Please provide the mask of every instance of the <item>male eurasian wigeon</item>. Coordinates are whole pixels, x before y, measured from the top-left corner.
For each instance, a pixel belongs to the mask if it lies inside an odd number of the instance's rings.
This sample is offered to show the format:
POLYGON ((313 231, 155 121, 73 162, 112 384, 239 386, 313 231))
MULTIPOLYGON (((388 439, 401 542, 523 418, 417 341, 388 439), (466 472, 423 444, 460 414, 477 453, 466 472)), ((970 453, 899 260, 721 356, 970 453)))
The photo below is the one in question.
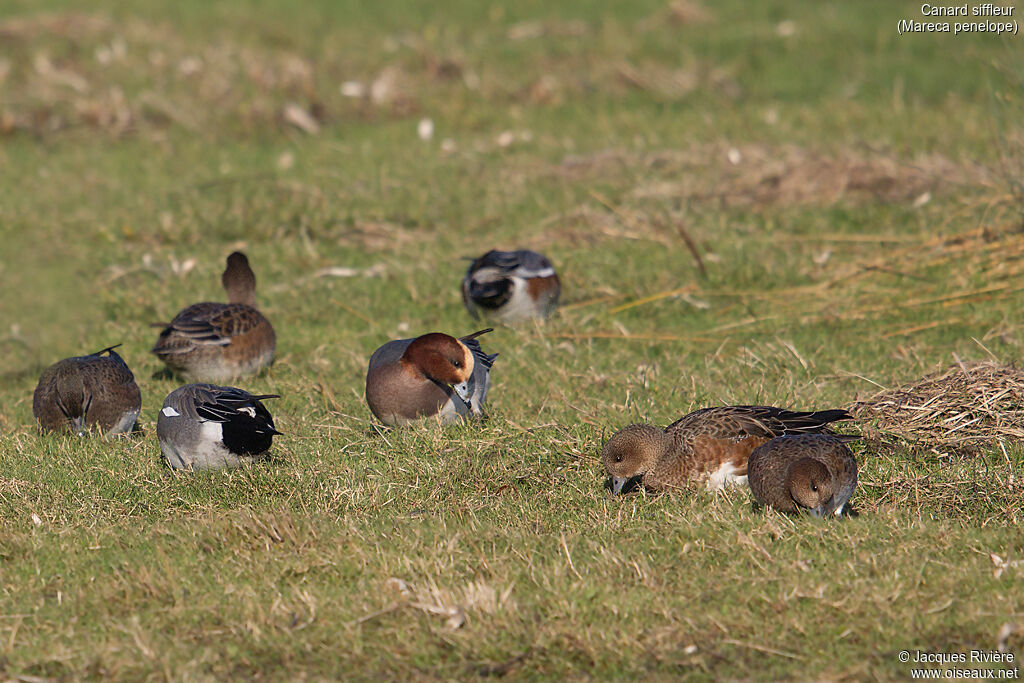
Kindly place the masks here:
POLYGON ((278 434, 271 415, 262 401, 279 395, 253 395, 241 389, 207 384, 190 384, 178 388, 168 395, 158 416, 157 434, 161 449, 170 467, 174 469, 214 469, 238 466, 242 462, 251 461, 271 447, 273 436, 278 434))
POLYGON ((466 415, 480 415, 489 386, 489 373, 497 354, 485 354, 476 338, 493 330, 489 328, 458 339, 443 333, 431 333, 412 339, 389 341, 371 355, 366 381, 366 400, 373 414, 387 426, 402 426, 423 418, 434 418, 446 425, 466 415))
POLYGON ((637 477, 647 489, 665 490, 702 482, 710 489, 720 488, 727 482, 741 484, 746 483, 748 458, 753 450, 773 438, 784 435, 822 431, 831 422, 853 418, 848 412, 840 409, 811 412, 795 412, 775 407, 751 406, 726 406, 701 409, 685 416, 663 429, 644 424, 631 425, 614 434, 604 445, 602 459, 612 479, 613 493, 621 493, 626 484, 637 477))
POLYGON ((229 303, 202 302, 194 304, 179 312, 171 322, 155 324, 164 328, 151 352, 158 356, 170 369, 186 377, 205 380, 221 380, 254 374, 272 363, 276 344, 275 332, 269 321, 256 309, 255 292, 256 278, 245 255, 235 251, 227 259, 227 266, 222 276, 222 284, 228 295, 229 303))
POLYGON ((43 372, 33 395, 33 414, 44 431, 66 431, 81 435, 94 426, 107 435, 129 432, 134 428, 141 408, 141 394, 132 372, 124 361, 114 350, 117 345, 86 356, 67 358, 49 367, 43 372))
POLYGON ((529 250, 503 251, 492 250, 472 262, 462 283, 462 293, 466 308, 475 319, 482 315, 489 320, 504 324, 512 324, 534 319, 542 320, 550 315, 556 307, 560 293, 560 281, 550 261, 543 255, 529 250))
POLYGON ((784 512, 808 511, 818 518, 832 514, 841 515, 843 508, 853 494, 857 484, 857 464, 854 455, 842 440, 826 434, 799 434, 775 438, 760 446, 751 453, 748 464, 748 480, 755 500, 784 512))

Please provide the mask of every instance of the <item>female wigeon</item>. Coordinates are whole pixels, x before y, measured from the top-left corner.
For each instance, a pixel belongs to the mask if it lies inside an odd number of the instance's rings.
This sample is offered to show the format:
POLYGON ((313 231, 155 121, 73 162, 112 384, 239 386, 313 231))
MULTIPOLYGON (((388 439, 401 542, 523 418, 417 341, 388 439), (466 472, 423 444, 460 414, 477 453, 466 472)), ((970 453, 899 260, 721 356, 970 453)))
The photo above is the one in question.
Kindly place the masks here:
POLYGON ((279 395, 253 395, 241 389, 207 384, 190 384, 178 388, 168 395, 158 416, 157 434, 161 449, 170 467, 174 469, 215 469, 238 466, 241 462, 250 461, 271 448, 273 435, 281 434, 275 428, 272 417, 262 401, 279 395))
POLYGON ((831 422, 853 418, 848 412, 840 409, 811 412, 795 412, 775 407, 751 406, 728 406, 702 409, 686 415, 663 430, 647 424, 633 424, 614 434, 604 445, 602 459, 612 479, 613 493, 618 494, 633 478, 638 478, 644 487, 654 490, 665 490, 702 482, 710 489, 720 488, 727 482, 742 484, 746 482, 748 458, 753 450, 773 438, 790 434, 820 432, 831 422))
POLYGON ((802 434, 775 438, 760 446, 751 453, 748 464, 748 480, 755 500, 784 512, 807 511, 817 517, 842 514, 843 508, 853 494, 857 484, 857 464, 854 455, 842 440, 826 434, 802 434))
POLYGON ((256 278, 245 255, 235 251, 227 258, 227 266, 222 277, 222 284, 228 295, 229 303, 202 302, 191 305, 178 313, 170 323, 156 323, 164 328, 151 352, 161 359, 171 370, 186 377, 208 380, 221 380, 254 374, 272 363, 276 344, 275 332, 269 321, 256 309, 255 292, 256 278))
POLYGON ((503 324, 513 324, 534 319, 541 320, 549 316, 557 306, 560 290, 560 281, 550 261, 543 255, 529 250, 507 251, 492 250, 472 262, 462 282, 463 300, 468 311, 476 319, 482 315, 488 319, 503 324))
POLYGON ((387 426, 402 426, 423 418, 435 418, 445 425, 469 414, 480 415, 489 386, 489 373, 497 354, 485 354, 476 338, 493 330, 489 328, 458 339, 442 333, 431 333, 412 339, 389 341, 371 355, 366 381, 366 400, 373 414, 387 426))
POLYGON ((129 432, 134 428, 141 408, 141 394, 132 372, 124 361, 114 350, 119 344, 86 356, 67 358, 49 367, 43 372, 33 395, 33 414, 44 431, 67 431, 81 436, 89 429, 95 426, 104 434, 111 435, 129 432))

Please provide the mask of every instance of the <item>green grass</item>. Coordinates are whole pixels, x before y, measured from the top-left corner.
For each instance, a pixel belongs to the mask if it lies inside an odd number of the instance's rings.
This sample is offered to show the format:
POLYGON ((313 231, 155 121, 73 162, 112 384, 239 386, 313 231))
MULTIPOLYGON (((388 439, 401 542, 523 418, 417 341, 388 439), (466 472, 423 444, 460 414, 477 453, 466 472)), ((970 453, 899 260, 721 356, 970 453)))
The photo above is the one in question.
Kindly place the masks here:
MULTIPOLYGON (((859 449, 858 517, 825 523, 752 509, 747 491, 610 498, 597 454, 605 436, 634 420, 666 424, 697 407, 733 402, 823 408, 842 405, 963 359, 1018 359, 1023 256, 1011 169, 1020 169, 1020 43, 988 36, 897 36, 896 21, 920 12, 915 3, 707 3, 705 21, 679 22, 662 2, 593 3, 333 3, 133 3, 11 0, 0 9, 0 438, 0 673, 10 678, 461 678, 489 675, 547 678, 895 679, 910 676, 899 650, 950 652, 996 648, 1005 625, 1023 624, 1020 444, 972 456, 859 449), (150 325, 198 299, 218 299, 223 258, 244 247, 257 271, 260 304, 279 332, 278 360, 268 373, 240 384, 253 392, 283 394, 270 404, 281 432, 270 462, 228 473, 173 474, 163 465, 155 437, 156 410, 177 382, 159 377, 150 325), (548 253, 564 277, 563 310, 544 327, 495 330, 484 347, 498 353, 486 423, 380 433, 361 397, 367 358, 386 339, 438 330, 458 334, 477 330, 458 298, 464 260, 495 246, 530 246, 548 253), (44 366, 120 342, 143 391, 142 438, 108 441, 37 435, 30 395, 44 366), (393 93, 377 102, 341 96, 343 81, 372 82, 388 71, 393 93), (320 132, 304 134, 282 118, 288 103, 316 114, 320 132), (330 265, 376 270, 364 277, 316 277, 330 265), (708 268, 701 276, 679 230, 693 238, 708 268), (434 120, 434 139, 416 138, 420 118, 434 120), (685 294, 638 300, 686 287, 685 294)), ((1004 644, 1024 657, 1020 631, 1004 644)))

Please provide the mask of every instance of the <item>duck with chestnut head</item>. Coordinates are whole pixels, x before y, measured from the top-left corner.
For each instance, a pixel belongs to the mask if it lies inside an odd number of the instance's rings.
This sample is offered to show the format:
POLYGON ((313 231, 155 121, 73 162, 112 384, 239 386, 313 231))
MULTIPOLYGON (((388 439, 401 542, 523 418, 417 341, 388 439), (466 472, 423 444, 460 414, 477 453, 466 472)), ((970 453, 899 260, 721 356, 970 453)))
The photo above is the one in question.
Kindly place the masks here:
POLYGON ((808 512, 817 517, 841 514, 857 486, 857 465, 855 457, 842 440, 827 434, 803 434, 775 438, 754 450, 749 459, 748 474, 751 491, 758 502, 784 512, 808 512))
POLYGON ((602 459, 611 478, 613 494, 618 494, 630 488, 633 482, 651 490, 662 491, 694 484, 704 484, 710 489, 720 488, 727 483, 745 484, 747 480, 747 461, 754 449, 780 435, 821 432, 829 423, 852 418, 846 410, 792 411, 770 406, 722 406, 702 409, 686 415, 664 429, 644 424, 630 425, 616 433, 604 444, 602 459))
POLYGON ((373 414, 387 426, 403 426, 422 419, 433 418, 446 425, 468 415, 480 415, 490 384, 489 372, 498 354, 485 354, 476 338, 493 330, 489 328, 460 338, 437 332, 426 334, 413 339, 393 340, 378 348, 370 358, 366 382, 366 400, 373 414))

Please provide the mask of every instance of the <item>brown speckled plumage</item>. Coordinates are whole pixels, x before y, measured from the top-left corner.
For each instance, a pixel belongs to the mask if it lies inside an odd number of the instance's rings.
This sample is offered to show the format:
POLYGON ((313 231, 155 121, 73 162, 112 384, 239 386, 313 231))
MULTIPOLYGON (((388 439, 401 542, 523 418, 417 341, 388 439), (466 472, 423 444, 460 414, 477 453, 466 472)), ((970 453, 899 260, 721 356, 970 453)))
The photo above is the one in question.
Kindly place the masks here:
POLYGON ((857 464, 854 455, 841 440, 826 434, 802 434, 775 438, 757 448, 750 456, 748 465, 749 483, 755 500, 785 512, 808 511, 817 516, 842 513, 843 507, 852 495, 857 485, 857 464))
POLYGON ((236 252, 228 257, 222 283, 229 296, 230 303, 203 302, 192 305, 179 312, 170 323, 160 325, 164 327, 152 351, 173 371, 187 377, 210 380, 221 380, 254 374, 272 363, 276 344, 276 335, 270 323, 255 307, 255 277, 244 254, 236 252))
POLYGON ((33 414, 44 431, 64 431, 81 435, 94 426, 107 435, 129 432, 134 428, 141 406, 141 393, 132 373, 121 357, 114 350, 114 346, 90 355, 64 359, 46 369, 41 376, 33 396, 33 414))
POLYGON ((705 481, 710 488, 717 488, 727 481, 745 482, 748 457, 755 448, 779 435, 822 431, 831 422, 852 418, 844 409, 813 412, 796 412, 767 406, 728 406, 702 409, 686 415, 662 430, 650 425, 631 425, 614 434, 604 445, 602 458, 613 482, 613 491, 618 494, 631 479, 642 477, 642 486, 654 490, 665 490, 705 481))

